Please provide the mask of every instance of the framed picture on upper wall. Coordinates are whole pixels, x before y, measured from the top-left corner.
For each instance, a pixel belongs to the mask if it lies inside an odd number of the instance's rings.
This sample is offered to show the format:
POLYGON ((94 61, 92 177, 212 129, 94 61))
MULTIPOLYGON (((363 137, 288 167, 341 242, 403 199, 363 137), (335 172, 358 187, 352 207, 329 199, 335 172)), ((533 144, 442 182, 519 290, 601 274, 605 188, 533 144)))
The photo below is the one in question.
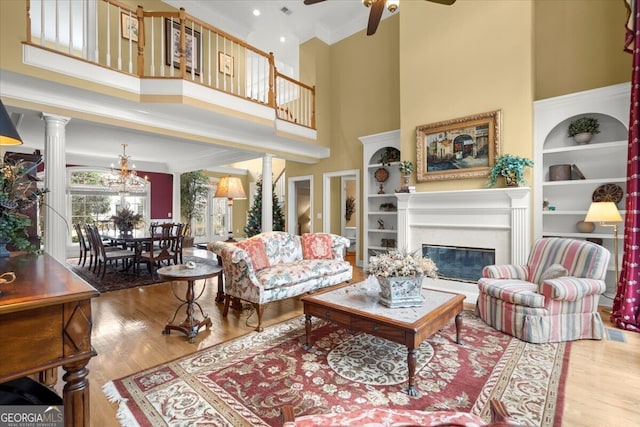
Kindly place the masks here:
POLYGON ((501 110, 488 112, 416 127, 417 153, 417 181, 420 182, 481 177, 487 177, 490 169, 495 162, 495 157, 499 153, 501 116, 501 110))
MULTIPOLYGON (((176 68, 180 68, 180 23, 169 19, 165 19, 165 51, 166 65, 172 65, 176 68)), ((201 47, 201 33, 185 26, 185 35, 186 49, 185 53, 186 71, 190 74, 193 67, 196 75, 200 75, 201 65, 200 51, 201 47)))
POLYGON ((138 20, 136 14, 131 12, 121 12, 121 33, 123 38, 129 40, 133 42, 138 42, 138 20))

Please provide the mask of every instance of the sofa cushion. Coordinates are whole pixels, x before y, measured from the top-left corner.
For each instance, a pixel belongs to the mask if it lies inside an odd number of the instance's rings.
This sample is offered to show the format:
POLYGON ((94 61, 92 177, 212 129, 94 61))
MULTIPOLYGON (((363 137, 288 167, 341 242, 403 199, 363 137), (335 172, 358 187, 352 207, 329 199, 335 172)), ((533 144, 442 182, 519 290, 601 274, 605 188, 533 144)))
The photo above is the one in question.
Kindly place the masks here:
POLYGON ((265 249, 263 242, 259 239, 251 239, 237 243, 238 247, 246 251, 249 255, 253 264, 253 267, 256 272, 264 269, 270 266, 265 249))
POLYGON ((568 271, 563 265, 559 264, 553 264, 547 268, 542 274, 540 278, 540 284, 546 280, 554 279, 559 277, 568 276, 568 271))
POLYGON ((271 290, 279 287, 292 286, 304 282, 317 279, 324 276, 329 276, 349 270, 351 266, 348 262, 344 261, 318 259, 314 260, 304 260, 289 264, 278 264, 260 271, 256 275, 265 290, 271 290))
POLYGON ((304 233, 301 238, 302 242, 303 259, 332 259, 332 240, 330 235, 325 233, 304 233))

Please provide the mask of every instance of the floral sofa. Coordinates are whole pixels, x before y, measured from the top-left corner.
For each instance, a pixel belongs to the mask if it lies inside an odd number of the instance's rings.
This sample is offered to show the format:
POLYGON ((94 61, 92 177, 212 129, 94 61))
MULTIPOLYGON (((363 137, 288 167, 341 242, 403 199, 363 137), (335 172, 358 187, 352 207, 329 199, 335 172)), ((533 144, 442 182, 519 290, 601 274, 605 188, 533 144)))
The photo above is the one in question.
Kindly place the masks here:
POLYGON ((286 299, 351 280, 353 272, 352 266, 344 258, 344 254, 350 242, 346 237, 325 233, 306 233, 301 236, 279 231, 261 233, 238 243, 212 242, 207 245, 208 249, 221 257, 225 280, 225 302, 223 317, 228 314, 231 298, 237 298, 250 302, 256 310, 258 318, 257 331, 262 331, 262 317, 265 305, 269 302, 286 299))

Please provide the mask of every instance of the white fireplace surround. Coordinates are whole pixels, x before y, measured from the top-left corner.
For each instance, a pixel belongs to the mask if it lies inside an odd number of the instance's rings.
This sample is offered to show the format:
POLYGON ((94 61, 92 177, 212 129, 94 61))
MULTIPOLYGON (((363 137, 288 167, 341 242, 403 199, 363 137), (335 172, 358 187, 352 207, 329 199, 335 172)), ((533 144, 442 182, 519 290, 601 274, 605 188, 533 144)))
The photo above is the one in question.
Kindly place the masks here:
MULTIPOLYGON (((398 233, 397 248, 412 251, 421 249, 423 244, 431 244, 495 249, 496 264, 522 264, 526 263, 530 248, 530 229, 531 225, 530 210, 530 188, 526 187, 509 188, 405 193, 396 194, 398 201, 398 233)), ((467 298, 464 302, 475 304, 478 293, 476 284, 440 279, 425 279, 425 285, 431 288, 466 294, 467 298)))

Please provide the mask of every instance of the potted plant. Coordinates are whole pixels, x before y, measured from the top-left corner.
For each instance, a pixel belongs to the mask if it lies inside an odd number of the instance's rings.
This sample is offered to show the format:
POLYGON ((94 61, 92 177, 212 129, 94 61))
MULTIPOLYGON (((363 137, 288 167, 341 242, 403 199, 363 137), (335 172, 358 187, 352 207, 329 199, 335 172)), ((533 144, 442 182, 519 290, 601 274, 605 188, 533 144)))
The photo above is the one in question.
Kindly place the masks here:
POLYGON ((113 221, 122 234, 131 234, 134 228, 136 228, 140 224, 142 220, 142 215, 135 213, 130 209, 128 207, 124 207, 116 212, 116 215, 112 216, 113 221))
POLYGON ((384 166, 389 166, 391 162, 395 162, 399 160, 400 158, 400 152, 398 149, 391 147, 386 147, 382 153, 381 152, 380 163, 384 166))
POLYGON ((593 135, 599 133, 599 124, 597 119, 589 117, 581 117, 571 121, 568 128, 568 136, 573 137, 575 142, 579 144, 583 144, 588 143, 591 139, 593 135))
POLYGON ((403 183, 399 192, 408 193, 409 191, 410 174, 414 172, 414 164, 410 161, 402 161, 399 165, 400 172, 403 176, 403 183))
POLYGON ((183 233, 184 238, 183 243, 183 247, 192 247, 194 238, 191 233, 191 226, 194 219, 200 219, 204 215, 206 208, 209 189, 209 178, 205 175, 203 171, 199 170, 181 174, 180 181, 181 215, 185 220, 186 224, 183 233))
POLYGON ((505 177, 506 185, 509 186, 518 186, 521 184, 526 184, 526 180, 524 178, 524 171, 525 167, 533 167, 533 161, 529 159, 509 154, 505 154, 497 158, 495 163, 491 168, 489 172, 489 177, 488 186, 491 187, 495 185, 499 176, 505 177))
POLYGON ((36 253, 40 248, 31 243, 28 238, 27 228, 32 225, 31 219, 23 213, 40 200, 40 196, 44 194, 47 190, 33 189, 31 182, 31 170, 27 170, 22 159, 14 163, 5 163, 0 170, 0 257, 8 257, 9 253, 6 248, 7 243, 18 249, 36 253))
POLYGON ((370 257, 367 269, 368 274, 375 276, 380 286, 380 302, 387 307, 406 307, 423 305, 422 292, 422 280, 425 276, 436 278, 438 269, 435 263, 430 258, 420 256, 419 251, 409 252, 405 250, 392 250, 370 257))

